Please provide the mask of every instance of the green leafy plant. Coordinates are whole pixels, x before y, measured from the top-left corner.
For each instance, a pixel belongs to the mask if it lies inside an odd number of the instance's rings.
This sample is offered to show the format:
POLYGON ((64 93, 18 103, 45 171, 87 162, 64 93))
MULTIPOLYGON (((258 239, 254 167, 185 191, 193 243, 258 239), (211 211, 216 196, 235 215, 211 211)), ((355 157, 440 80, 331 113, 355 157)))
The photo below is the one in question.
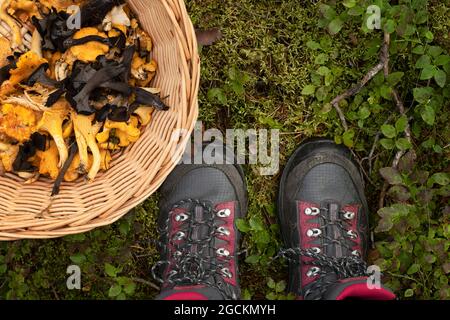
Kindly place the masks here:
POLYGON ((113 283, 109 289, 108 293, 108 297, 117 299, 118 300, 123 300, 134 295, 136 287, 136 285, 133 280, 127 277, 117 275, 123 271, 123 267, 115 267, 107 262, 105 265, 105 272, 113 281, 113 283))
MULTIPOLYGON (((429 1, 419 0, 393 2, 380 0, 376 1, 352 0, 348 1, 323 3, 319 5, 320 19, 319 24, 327 33, 336 37, 346 30, 350 30, 355 51, 362 41, 364 48, 363 60, 366 65, 381 59, 383 42, 388 36, 390 71, 381 69, 358 89, 354 97, 341 100, 338 105, 349 124, 345 131, 337 131, 334 140, 366 155, 359 162, 367 161, 371 170, 373 161, 376 169, 369 173, 371 182, 380 193, 379 201, 371 201, 375 205, 379 203, 388 205, 379 208, 374 231, 377 235, 376 248, 371 254, 374 263, 379 264, 386 275, 386 282, 404 298, 419 298, 450 299, 448 278, 449 268, 449 209, 448 205, 449 189, 448 156, 448 129, 450 88, 449 84, 450 66, 450 56, 447 50, 438 43, 434 32, 430 27, 429 1), (374 4, 381 9, 381 30, 370 30, 367 24, 368 18, 367 7, 374 4), (396 110, 399 104, 405 109, 402 114, 396 110), (446 126, 443 131, 435 130, 446 126), (375 150, 379 150, 375 157, 375 150)), ((334 97, 346 90, 335 83, 342 77, 342 73, 332 71, 339 66, 335 62, 336 53, 321 44, 326 40, 307 42, 309 50, 317 53, 314 61, 318 68, 311 71, 311 82, 303 87, 302 95, 322 106, 321 111, 327 118, 336 119, 331 103, 334 97)), ((355 83, 359 81, 351 72, 343 72, 354 79, 355 83)))
POLYGON ((227 76, 227 80, 222 87, 218 87, 212 88, 208 90, 207 96, 209 100, 213 101, 215 100, 221 104, 227 104, 228 100, 230 96, 238 98, 243 96, 245 92, 245 85, 250 81, 250 77, 247 73, 240 71, 235 67, 231 67, 228 71, 227 76))
POLYGON ((295 299, 295 295, 293 293, 285 294, 286 286, 286 282, 285 280, 281 280, 277 282, 275 282, 270 276, 267 280, 267 286, 269 290, 267 294, 266 293, 266 298, 269 300, 293 300, 295 299))

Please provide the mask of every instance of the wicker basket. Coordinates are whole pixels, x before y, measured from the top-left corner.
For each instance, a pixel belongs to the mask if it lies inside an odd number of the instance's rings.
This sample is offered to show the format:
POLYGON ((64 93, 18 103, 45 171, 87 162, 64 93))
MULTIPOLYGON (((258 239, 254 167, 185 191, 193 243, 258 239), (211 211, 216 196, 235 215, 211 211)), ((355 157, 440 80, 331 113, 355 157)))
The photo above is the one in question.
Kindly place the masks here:
POLYGON ((169 96, 166 101, 171 108, 167 111, 155 112, 151 122, 139 140, 123 152, 113 158, 112 167, 107 171, 98 175, 92 184, 81 180, 71 183, 63 183, 59 195, 50 197, 53 182, 47 179, 42 179, 32 184, 24 184, 24 180, 13 174, 8 174, 0 178, 0 240, 50 238, 83 232, 112 223, 121 217, 152 194, 162 183, 181 157, 198 115, 197 95, 199 80, 199 60, 194 29, 187 13, 183 0, 129 0, 129 4, 138 17, 142 26, 150 35, 154 42, 153 54, 159 66, 153 86, 160 87, 162 96, 169 96))

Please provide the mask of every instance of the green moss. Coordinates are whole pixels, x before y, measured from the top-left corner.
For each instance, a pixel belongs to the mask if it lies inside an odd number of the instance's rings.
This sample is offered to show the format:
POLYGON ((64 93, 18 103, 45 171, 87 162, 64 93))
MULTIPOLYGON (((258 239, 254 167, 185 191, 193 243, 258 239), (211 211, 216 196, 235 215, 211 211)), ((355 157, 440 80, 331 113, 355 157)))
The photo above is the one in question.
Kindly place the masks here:
MULTIPOLYGON (((372 33, 365 34, 360 31, 360 25, 349 21, 338 35, 331 36, 319 26, 320 13, 313 1, 283 0, 223 0, 189 0, 187 6, 195 26, 203 29, 217 27, 223 32, 223 39, 212 46, 201 48, 200 120, 208 127, 214 127, 224 130, 228 128, 277 128, 282 130, 280 150, 280 165, 284 164, 295 147, 307 137, 316 136, 340 137, 343 131, 335 112, 326 103, 353 85, 378 59, 379 35, 372 33), (332 70, 333 83, 313 98, 301 94, 304 87, 311 84, 321 88, 324 79, 316 73, 321 64, 332 70), (243 95, 234 92, 230 83, 230 70, 236 70, 245 77, 243 95), (226 102, 208 96, 208 90, 218 88, 224 92, 226 102)), ((158 235, 156 225, 158 195, 154 195, 132 213, 114 224, 84 234, 49 240, 37 240, 0 243, 0 297, 32 299, 105 299, 111 294, 111 288, 121 281, 105 273, 105 262, 122 269, 118 276, 153 281, 150 277, 151 266, 159 259, 154 245, 158 235), (67 290, 66 285, 66 267, 76 262, 82 268, 82 290, 67 290)), ((254 224, 244 235, 241 274, 243 289, 254 298, 264 298, 268 292, 267 275, 277 282, 287 279, 286 267, 280 260, 272 262, 271 258, 281 245, 276 216, 275 205, 279 174, 274 176, 260 176, 254 166, 245 166, 250 202, 247 220, 254 224), (260 223, 271 226, 262 230, 256 226, 260 223)), ((354 99, 344 102, 344 108, 354 133, 354 150, 359 158, 367 156, 376 133, 386 118, 385 108, 394 108, 392 104, 380 106, 376 103, 370 104, 371 117, 358 124, 362 103, 379 99, 371 94, 375 84, 370 85, 354 99)), ((441 1, 430 1, 429 8, 432 17, 430 23, 440 45, 449 49, 449 5, 441 1)), ((395 69, 406 73, 398 87, 400 92, 407 92, 416 86, 417 78, 409 48, 399 46, 399 50, 405 50, 391 62, 395 69)), ((371 176, 373 183, 368 185, 369 202, 374 209, 371 218, 374 226, 377 221, 375 214, 382 181, 375 169, 371 176)), ((444 170, 448 163, 441 156, 427 157, 426 150, 419 158, 423 167, 432 172, 444 170)), ((149 285, 138 280, 135 292, 125 297, 152 299, 158 292, 149 285)), ((437 122, 435 128, 422 130, 423 138, 417 138, 417 145, 437 131, 444 142, 448 135, 448 127, 443 120, 437 122)), ((391 160, 392 154, 379 150, 373 168, 385 167, 391 160)), ((404 286, 399 282, 391 281, 391 285, 400 292, 404 286)), ((411 103, 411 92, 402 97, 411 103)))

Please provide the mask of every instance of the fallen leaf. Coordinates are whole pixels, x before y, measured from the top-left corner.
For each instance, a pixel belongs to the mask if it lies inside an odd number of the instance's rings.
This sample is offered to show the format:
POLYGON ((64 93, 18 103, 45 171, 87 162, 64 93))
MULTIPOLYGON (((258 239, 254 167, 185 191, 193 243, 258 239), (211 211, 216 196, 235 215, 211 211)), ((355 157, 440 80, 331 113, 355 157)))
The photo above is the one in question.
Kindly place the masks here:
POLYGON ((213 28, 211 29, 203 30, 197 29, 195 30, 198 44, 204 46, 208 46, 213 44, 222 38, 222 34, 220 30, 217 28, 213 28))

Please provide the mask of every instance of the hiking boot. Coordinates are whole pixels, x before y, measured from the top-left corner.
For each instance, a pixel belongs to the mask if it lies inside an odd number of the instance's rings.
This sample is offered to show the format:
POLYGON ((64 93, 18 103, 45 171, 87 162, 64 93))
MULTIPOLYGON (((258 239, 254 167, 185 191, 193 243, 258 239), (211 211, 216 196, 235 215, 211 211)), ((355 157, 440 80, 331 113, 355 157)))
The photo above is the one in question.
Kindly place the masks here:
POLYGON ((181 164, 176 167, 163 184, 160 190, 161 197, 158 224, 160 235, 160 243, 159 248, 161 259, 152 270, 153 276, 161 282, 161 293, 157 299, 202 299, 215 300, 240 298, 240 290, 238 276, 237 251, 240 235, 235 223, 236 219, 245 217, 247 209, 247 195, 243 170, 240 166, 231 164, 181 164))
POLYGON ((352 161, 350 151, 328 139, 311 139, 300 145, 288 161, 281 178, 278 199, 278 210, 282 236, 286 247, 280 254, 289 260, 289 281, 288 290, 296 294, 299 299, 341 299, 346 298, 391 299, 395 296, 389 291, 383 288, 371 290, 367 284, 367 267, 365 262, 368 248, 368 208, 364 192, 363 180, 356 164, 352 161))

